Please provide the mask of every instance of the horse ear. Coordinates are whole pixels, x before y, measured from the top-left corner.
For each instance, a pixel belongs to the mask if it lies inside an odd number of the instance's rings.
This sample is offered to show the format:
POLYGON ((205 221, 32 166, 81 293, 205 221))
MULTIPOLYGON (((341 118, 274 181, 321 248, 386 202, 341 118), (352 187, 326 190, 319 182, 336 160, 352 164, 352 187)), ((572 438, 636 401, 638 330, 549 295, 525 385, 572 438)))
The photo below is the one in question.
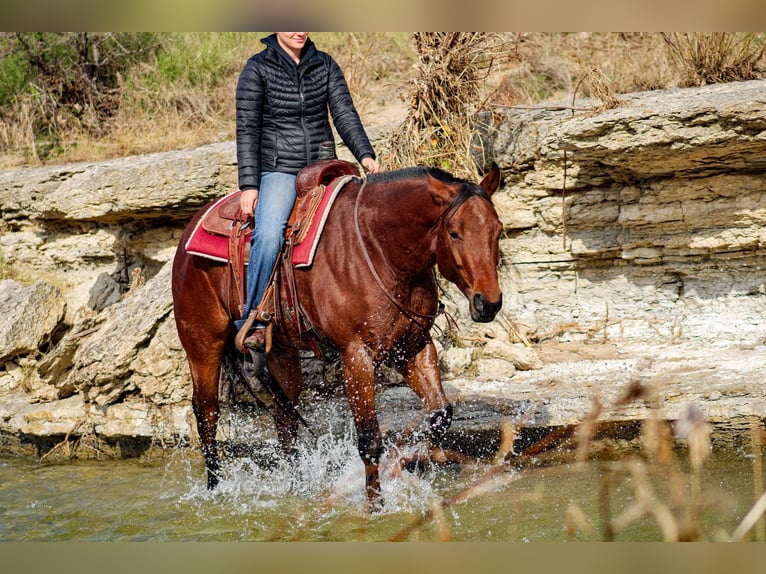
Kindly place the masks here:
POLYGON ((432 197, 437 205, 442 205, 449 204, 453 199, 455 195, 455 191, 454 187, 439 180, 426 171, 426 175, 428 180, 428 186, 432 197))
POLYGON ((497 190, 500 184, 501 177, 500 176, 500 170, 497 164, 493 161, 489 172, 483 179, 480 184, 480 185, 490 197, 497 190))

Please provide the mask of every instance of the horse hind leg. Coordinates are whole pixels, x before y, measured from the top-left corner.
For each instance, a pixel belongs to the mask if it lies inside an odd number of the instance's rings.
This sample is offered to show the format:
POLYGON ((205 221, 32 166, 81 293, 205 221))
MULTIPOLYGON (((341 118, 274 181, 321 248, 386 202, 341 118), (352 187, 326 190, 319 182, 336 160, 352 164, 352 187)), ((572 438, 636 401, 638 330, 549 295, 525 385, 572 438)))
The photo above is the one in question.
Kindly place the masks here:
POLYGON ((296 406, 303 384, 300 359, 282 351, 275 346, 268 355, 268 368, 261 373, 261 378, 272 394, 274 404, 273 411, 274 420, 278 438, 283 451, 289 455, 295 454, 299 423, 309 428, 296 408, 296 406))
POLYGON ((192 406, 195 415, 202 453, 204 458, 207 475, 207 487, 210 491, 217 486, 220 480, 220 465, 216 437, 219 418, 219 381, 222 359, 222 349, 215 349, 207 348, 205 353, 200 355, 195 354, 192 348, 188 346, 187 351, 193 385, 192 406))
POLYGON ((210 439, 211 436, 214 437, 217 430, 217 423, 218 413, 212 410, 193 402, 193 409, 197 422, 198 433, 200 436, 201 448, 205 463, 207 478, 207 490, 213 490, 217 486, 220 480, 220 465, 217 450, 217 445, 215 439, 210 439))
POLYGON ((220 478, 220 466, 218 454, 216 437, 219 416, 218 393, 217 385, 210 385, 210 383, 200 383, 195 380, 192 402, 193 411, 195 415, 202 453, 204 458, 207 475, 207 487, 210 491, 218 485, 220 478), (211 390, 210 386, 216 387, 211 390))

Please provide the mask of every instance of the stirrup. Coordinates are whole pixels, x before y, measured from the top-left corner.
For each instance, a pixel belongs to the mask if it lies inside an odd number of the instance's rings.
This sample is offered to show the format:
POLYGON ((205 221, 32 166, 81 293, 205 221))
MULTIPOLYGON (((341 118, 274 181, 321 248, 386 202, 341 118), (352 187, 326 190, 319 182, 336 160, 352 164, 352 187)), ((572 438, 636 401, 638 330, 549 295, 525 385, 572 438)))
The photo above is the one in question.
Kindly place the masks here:
POLYGON ((265 367, 267 354, 262 351, 256 351, 248 350, 250 358, 250 360, 244 360, 243 369, 247 378, 254 379, 259 376, 265 367))
POLYGON ((244 354, 249 354, 251 350, 244 346, 244 342, 256 321, 267 323, 264 334, 265 353, 269 353, 272 347, 273 323, 270 315, 261 313, 256 309, 250 312, 245 322, 239 330, 234 341, 236 349, 244 354))
POLYGON ((249 350, 243 344, 252 327, 256 320, 256 314, 254 310, 249 313, 249 315, 235 337, 235 346, 237 350, 244 354, 249 354, 249 350))

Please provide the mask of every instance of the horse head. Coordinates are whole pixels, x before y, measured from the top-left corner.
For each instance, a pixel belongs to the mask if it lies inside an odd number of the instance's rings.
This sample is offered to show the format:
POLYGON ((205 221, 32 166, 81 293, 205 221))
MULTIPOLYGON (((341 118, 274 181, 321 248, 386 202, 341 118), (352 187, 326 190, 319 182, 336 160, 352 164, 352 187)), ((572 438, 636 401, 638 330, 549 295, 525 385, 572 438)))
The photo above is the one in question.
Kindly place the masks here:
POLYGON ((436 233, 434 249, 439 270, 444 277, 457 285, 469 302, 471 319, 478 322, 491 322, 502 306, 502 294, 499 284, 497 270, 499 259, 499 241, 502 225, 490 198, 500 184, 500 169, 493 163, 491 170, 480 184, 462 181, 446 182, 429 175, 429 187, 436 202, 445 205, 436 233))

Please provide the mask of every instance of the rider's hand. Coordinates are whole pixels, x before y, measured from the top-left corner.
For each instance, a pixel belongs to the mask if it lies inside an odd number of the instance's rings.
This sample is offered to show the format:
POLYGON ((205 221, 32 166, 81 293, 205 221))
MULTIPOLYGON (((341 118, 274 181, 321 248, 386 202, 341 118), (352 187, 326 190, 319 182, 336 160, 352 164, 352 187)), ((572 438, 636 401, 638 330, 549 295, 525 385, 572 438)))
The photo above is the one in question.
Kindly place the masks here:
POLYGON ((258 189, 249 189, 242 192, 240 196, 240 208, 244 214, 251 215, 254 213, 254 207, 258 194, 258 189))
POLYGON ((380 166, 377 160, 369 156, 362 159, 361 163, 363 167, 367 173, 378 173, 380 170, 380 166))

